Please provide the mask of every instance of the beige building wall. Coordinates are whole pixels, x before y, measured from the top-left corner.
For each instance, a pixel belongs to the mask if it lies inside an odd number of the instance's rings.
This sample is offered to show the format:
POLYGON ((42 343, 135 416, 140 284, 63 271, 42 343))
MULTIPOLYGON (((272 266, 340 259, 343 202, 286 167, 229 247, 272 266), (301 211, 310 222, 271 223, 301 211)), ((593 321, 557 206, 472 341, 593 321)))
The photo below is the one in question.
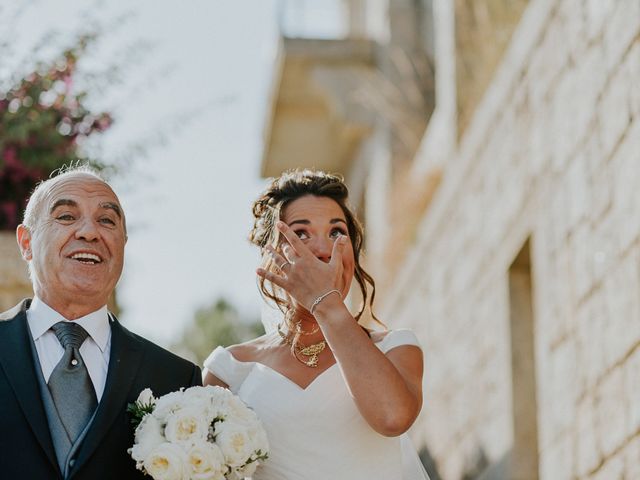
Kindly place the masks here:
MULTIPOLYGON (((443 179, 419 225, 417 240, 393 282, 394 288, 383 300, 382 316, 389 324, 414 327, 425 350, 424 412, 412 432, 419 443, 427 445, 444 480, 458 480, 482 464, 508 473, 487 478, 596 479, 640 478, 640 3, 636 0, 530 0, 500 64, 452 153, 442 161, 443 179)), ((423 148, 415 166, 429 165, 429 148, 423 148)), ((422 145, 433 144, 428 130, 422 145)))
POLYGON ((16 239, 15 232, 0 232, 0 312, 5 311, 14 306, 22 299, 33 296, 31 285, 28 275, 27 264, 20 255, 16 239))

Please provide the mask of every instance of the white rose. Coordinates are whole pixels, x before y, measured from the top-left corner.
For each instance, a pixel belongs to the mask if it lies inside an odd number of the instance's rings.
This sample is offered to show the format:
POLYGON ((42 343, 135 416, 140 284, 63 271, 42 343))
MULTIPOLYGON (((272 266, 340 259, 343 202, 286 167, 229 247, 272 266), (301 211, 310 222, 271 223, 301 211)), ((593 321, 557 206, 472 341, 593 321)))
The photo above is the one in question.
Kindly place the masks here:
POLYGON ((223 453, 217 445, 205 441, 201 441, 194 444, 187 453, 187 460, 190 471, 190 478, 194 480, 225 480, 226 467, 223 453))
POLYGON ((226 418, 236 422, 241 422, 250 425, 254 425, 258 420, 258 418, 254 411, 248 408, 239 397, 233 396, 227 401, 226 409, 227 413, 226 418))
POLYGON ((168 415, 164 434, 168 442, 183 442, 192 443, 199 440, 206 441, 209 430, 209 424, 201 409, 192 407, 185 407, 168 415))
POLYGON ((251 440, 254 452, 259 450, 261 454, 265 454, 269 452, 269 446, 268 439, 262 423, 257 419, 253 427, 249 429, 249 437, 251 440))
POLYGON ((144 461, 144 467, 146 472, 156 480, 187 480, 189 476, 187 465, 187 457, 184 451, 179 446, 169 443, 162 443, 155 448, 147 457, 144 461))
POLYGON ((129 451, 130 455, 136 461, 139 468, 152 450, 165 441, 161 424, 156 418, 151 415, 145 415, 135 431, 135 444, 129 451))
POLYGON ((217 393, 218 389, 225 390, 221 387, 213 386, 195 386, 184 390, 184 401, 187 402, 200 399, 210 401, 217 393))
POLYGON ((233 467, 239 467, 243 466, 253 453, 254 449, 251 441, 248 435, 248 428, 243 424, 229 420, 216 423, 215 430, 216 437, 215 441, 222 451, 224 455, 226 463, 233 467))
POLYGON ((207 417, 207 423, 210 424, 217 415, 217 410, 213 405, 213 395, 211 391, 212 387, 192 387, 186 390, 185 390, 182 399, 182 405, 191 407, 199 410, 201 415, 207 417))
POLYGON ((178 391, 172 392, 165 395, 156 400, 156 404, 153 413, 155 417, 162 421, 166 421, 166 417, 171 413, 176 410, 180 408, 182 404, 183 392, 179 389, 178 391))
POLYGON ((235 398, 235 395, 225 388, 217 386, 208 386, 203 388, 206 392, 210 400, 210 407, 212 418, 226 416, 229 402, 235 398))
POLYGON ((145 388, 139 395, 136 401, 137 404, 144 405, 155 405, 156 401, 156 400, 151 389, 149 388, 145 388))

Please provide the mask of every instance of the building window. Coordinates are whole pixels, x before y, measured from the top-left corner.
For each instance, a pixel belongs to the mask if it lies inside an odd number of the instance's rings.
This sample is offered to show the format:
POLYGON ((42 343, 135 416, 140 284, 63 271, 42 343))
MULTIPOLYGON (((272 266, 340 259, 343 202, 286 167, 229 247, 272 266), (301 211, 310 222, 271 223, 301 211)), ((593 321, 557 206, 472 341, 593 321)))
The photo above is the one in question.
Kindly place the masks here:
POLYGON ((538 480, 537 396, 535 366, 534 322, 530 244, 530 240, 527 240, 509 269, 510 333, 511 350, 512 386, 513 446, 510 457, 508 478, 520 480, 538 480))

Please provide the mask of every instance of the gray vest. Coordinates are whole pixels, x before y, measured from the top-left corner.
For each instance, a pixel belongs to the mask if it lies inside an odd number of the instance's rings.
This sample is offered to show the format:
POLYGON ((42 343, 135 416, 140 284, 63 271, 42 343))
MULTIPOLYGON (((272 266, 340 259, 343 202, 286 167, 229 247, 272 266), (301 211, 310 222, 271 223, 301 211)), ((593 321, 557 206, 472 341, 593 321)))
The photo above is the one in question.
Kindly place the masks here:
POLYGON ((43 375, 37 351, 32 336, 29 335, 30 344, 32 349, 33 360, 36 367, 38 382, 51 436, 60 470, 63 474, 63 478, 67 479, 74 462, 74 458, 95 417, 95 412, 77 439, 72 443, 62 423, 43 375))

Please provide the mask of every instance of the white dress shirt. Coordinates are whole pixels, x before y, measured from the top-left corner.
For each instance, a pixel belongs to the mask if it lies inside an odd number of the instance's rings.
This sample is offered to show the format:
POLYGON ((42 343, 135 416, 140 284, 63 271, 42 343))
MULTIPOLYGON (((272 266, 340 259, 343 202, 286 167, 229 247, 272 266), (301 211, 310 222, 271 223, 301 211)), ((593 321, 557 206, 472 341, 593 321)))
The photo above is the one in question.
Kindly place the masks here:
MULTIPOLYGON (((106 305, 98 310, 73 321, 83 327, 89 335, 79 349, 88 371, 96 393, 97 401, 100 402, 104 390, 109 361, 111 341, 111 331, 107 309, 106 305)), ((29 326, 36 348, 44 378, 47 383, 52 372, 64 354, 64 349, 51 328, 55 324, 60 321, 69 321, 38 298, 35 297, 26 313, 29 326)))

